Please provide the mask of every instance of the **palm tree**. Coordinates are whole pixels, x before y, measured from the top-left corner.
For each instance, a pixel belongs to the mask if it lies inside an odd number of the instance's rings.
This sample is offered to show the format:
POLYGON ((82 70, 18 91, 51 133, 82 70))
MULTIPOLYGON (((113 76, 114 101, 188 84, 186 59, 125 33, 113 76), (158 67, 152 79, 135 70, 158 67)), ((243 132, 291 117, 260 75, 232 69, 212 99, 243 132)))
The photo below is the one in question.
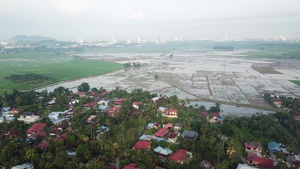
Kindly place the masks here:
MULTIPOLYGON (((105 124, 108 128, 111 124, 111 123, 110 119, 106 119, 105 122, 105 124)), ((109 130, 108 131, 108 135, 110 139, 110 137, 109 130)))
POLYGON ((123 132, 123 142, 124 144, 124 140, 125 134, 126 126, 123 122, 121 125, 121 129, 123 132))

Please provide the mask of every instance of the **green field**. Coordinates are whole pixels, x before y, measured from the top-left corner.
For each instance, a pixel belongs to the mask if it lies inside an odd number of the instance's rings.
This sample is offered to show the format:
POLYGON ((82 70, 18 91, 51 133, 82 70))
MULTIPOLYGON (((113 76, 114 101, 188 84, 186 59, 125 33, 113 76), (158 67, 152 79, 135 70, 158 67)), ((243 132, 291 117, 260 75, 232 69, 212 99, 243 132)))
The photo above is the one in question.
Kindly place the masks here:
POLYGON ((28 89, 42 86, 42 84, 37 84, 33 86, 30 86, 22 84, 16 84, 4 78, 13 74, 23 74, 34 73, 39 74, 50 77, 56 79, 55 83, 56 82, 64 81, 89 76, 97 75, 117 70, 123 68, 123 65, 120 64, 101 61, 82 60, 70 56, 62 55, 55 55, 52 53, 39 53, 37 52, 33 53, 22 53, 4 54, 0 54, 0 90, 9 90, 13 89, 24 90, 28 90, 28 89))
POLYGON ((291 82, 299 86, 300 86, 300 81, 294 80, 290 80, 291 82))

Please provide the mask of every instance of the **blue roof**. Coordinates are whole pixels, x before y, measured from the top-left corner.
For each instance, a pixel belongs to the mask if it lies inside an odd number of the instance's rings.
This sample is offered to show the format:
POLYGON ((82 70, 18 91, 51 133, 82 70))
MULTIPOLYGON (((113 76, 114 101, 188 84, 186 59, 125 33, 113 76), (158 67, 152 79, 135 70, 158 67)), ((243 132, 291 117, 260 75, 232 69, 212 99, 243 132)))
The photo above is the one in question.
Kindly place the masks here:
POLYGON ((277 151, 281 151, 280 145, 277 143, 273 141, 271 142, 269 142, 268 145, 269 152, 272 153, 277 151))
POLYGON ((106 106, 100 105, 99 108, 101 110, 106 110, 110 107, 108 106, 106 106))
POLYGON ((148 127, 153 127, 154 125, 154 123, 150 123, 149 122, 148 127))
POLYGON ((116 97, 111 100, 118 100, 120 98, 116 97))
POLYGON ((163 148, 160 146, 159 146, 155 148, 154 151, 155 152, 162 154, 167 156, 168 155, 172 153, 172 150, 171 150, 167 148, 163 148))
POLYGON ((101 128, 106 131, 109 131, 109 128, 105 126, 102 126, 101 128))
POLYGON ((142 140, 146 140, 145 139, 152 136, 150 135, 143 135, 138 139, 142 140))

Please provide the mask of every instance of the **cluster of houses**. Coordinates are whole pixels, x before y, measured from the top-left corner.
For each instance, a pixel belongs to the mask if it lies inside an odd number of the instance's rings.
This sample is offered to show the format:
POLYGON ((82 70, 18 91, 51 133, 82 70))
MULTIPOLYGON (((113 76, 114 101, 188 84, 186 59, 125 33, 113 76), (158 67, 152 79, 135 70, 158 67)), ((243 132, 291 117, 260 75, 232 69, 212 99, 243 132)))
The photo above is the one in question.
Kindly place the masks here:
POLYGON ((272 158, 266 158, 262 156, 262 147, 260 143, 258 142, 250 141, 248 141, 244 143, 246 152, 247 152, 247 157, 248 163, 254 166, 262 168, 275 168, 274 164, 275 164, 273 159, 275 159, 273 153, 274 153, 278 151, 283 153, 291 163, 293 165, 300 166, 300 155, 295 155, 290 153, 284 145, 281 145, 273 141, 268 143, 267 145, 268 147, 268 151, 272 158))
MULTIPOLYGON (((194 131, 192 131, 184 130, 180 135, 179 131, 180 130, 182 129, 182 124, 178 123, 173 124, 169 123, 162 125, 158 122, 154 122, 156 123, 149 123, 148 125, 148 129, 149 129, 153 128, 158 129, 153 135, 142 135, 139 139, 139 141, 131 148, 137 150, 141 149, 145 149, 149 151, 151 148, 151 142, 149 142, 153 139, 159 141, 164 141, 172 143, 176 143, 181 134, 184 139, 194 140, 198 137, 198 133, 194 131), (173 132, 169 132, 171 128, 175 131, 173 132)), ((184 164, 186 160, 187 157, 190 158, 192 157, 192 153, 187 151, 188 150, 179 149, 178 151, 174 152, 170 149, 159 146, 153 149, 154 152, 160 157, 161 161, 165 161, 167 158, 176 162, 179 164, 184 164)))
POLYGON ((208 120, 209 122, 214 123, 219 123, 223 124, 224 119, 220 117, 220 114, 215 112, 210 113, 206 112, 200 112, 199 114, 200 118, 204 118, 208 120))

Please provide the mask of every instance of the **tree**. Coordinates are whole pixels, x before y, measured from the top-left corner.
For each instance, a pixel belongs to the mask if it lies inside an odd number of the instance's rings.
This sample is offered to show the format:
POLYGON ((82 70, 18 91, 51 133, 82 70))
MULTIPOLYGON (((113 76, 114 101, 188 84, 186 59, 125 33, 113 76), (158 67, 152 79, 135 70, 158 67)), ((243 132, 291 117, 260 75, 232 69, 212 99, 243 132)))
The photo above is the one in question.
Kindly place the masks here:
POLYGON ((99 159, 95 158, 93 158, 93 159, 89 161, 87 169, 105 169, 105 163, 103 161, 99 161, 99 159))
POLYGON ((82 82, 82 84, 78 86, 78 91, 81 92, 87 92, 91 89, 90 88, 89 84, 84 82, 83 84, 82 82))

